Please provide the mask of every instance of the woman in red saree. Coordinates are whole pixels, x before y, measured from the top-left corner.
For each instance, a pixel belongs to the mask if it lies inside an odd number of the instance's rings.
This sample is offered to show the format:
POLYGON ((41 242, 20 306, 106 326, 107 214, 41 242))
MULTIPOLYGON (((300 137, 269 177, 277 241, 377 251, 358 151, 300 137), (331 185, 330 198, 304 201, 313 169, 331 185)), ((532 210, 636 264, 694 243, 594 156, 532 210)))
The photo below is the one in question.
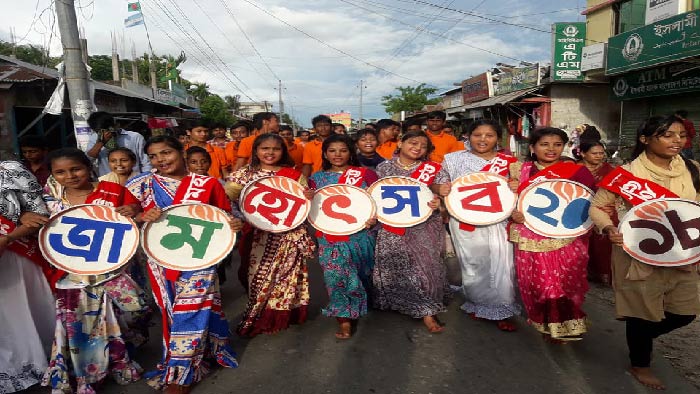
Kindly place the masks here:
MULTIPOLYGON (((548 340, 557 344, 567 340, 578 340, 586 330, 586 314, 581 310, 588 287, 586 272, 586 266, 588 259, 588 235, 575 238, 556 239, 545 237, 537 234, 524 225, 524 215, 520 212, 514 211, 512 217, 514 223, 510 228, 510 240, 515 243, 515 256, 517 277, 522 300, 528 315, 528 322, 540 332, 548 340)), ((563 150, 568 138, 564 131, 554 128, 541 128, 531 132, 529 144, 531 154, 528 161, 514 163, 510 166, 511 188, 516 192, 521 191, 530 180, 551 172, 567 175, 561 177, 591 187, 595 186, 591 172, 583 166, 561 160, 563 150)))

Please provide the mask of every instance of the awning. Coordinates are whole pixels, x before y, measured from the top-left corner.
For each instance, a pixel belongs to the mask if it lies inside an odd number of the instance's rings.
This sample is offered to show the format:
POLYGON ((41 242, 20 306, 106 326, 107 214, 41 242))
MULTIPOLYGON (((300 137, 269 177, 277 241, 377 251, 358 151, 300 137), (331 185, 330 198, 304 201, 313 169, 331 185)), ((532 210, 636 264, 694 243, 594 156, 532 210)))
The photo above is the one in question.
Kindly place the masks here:
POLYGON ((487 99, 472 103, 461 107, 463 111, 479 108, 489 107, 497 105, 503 105, 507 103, 511 102, 521 97, 539 90, 539 86, 534 88, 532 88, 515 91, 500 95, 491 97, 487 99))

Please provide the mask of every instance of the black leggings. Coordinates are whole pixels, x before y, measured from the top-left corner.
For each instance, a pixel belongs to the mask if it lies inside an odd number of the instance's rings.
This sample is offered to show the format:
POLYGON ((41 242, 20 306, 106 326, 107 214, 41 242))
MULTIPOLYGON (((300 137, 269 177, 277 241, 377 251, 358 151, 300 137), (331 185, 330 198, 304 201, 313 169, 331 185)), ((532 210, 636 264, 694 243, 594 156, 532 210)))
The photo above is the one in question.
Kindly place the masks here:
POLYGON ((665 318, 659 322, 654 322, 638 318, 626 317, 626 334, 629 351, 629 356, 632 366, 645 368, 650 366, 653 343, 653 339, 689 324, 695 319, 696 315, 681 315, 665 312, 665 318))

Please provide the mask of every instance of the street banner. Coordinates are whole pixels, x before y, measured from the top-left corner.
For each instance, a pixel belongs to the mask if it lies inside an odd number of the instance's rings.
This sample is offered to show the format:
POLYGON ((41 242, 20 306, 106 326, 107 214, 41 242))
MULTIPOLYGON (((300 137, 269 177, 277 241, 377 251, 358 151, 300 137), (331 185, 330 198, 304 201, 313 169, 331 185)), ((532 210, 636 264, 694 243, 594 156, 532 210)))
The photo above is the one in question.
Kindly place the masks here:
POLYGON ((192 271, 210 267, 218 263, 229 255, 235 245, 236 235, 230 228, 227 213, 219 208, 206 204, 187 203, 175 205, 165 208, 157 221, 146 223, 142 230, 142 246, 146 255, 160 266, 179 271, 192 271))
POLYGON ((477 172, 460 177, 453 181, 450 193, 444 200, 449 214, 461 222, 477 226, 498 223, 509 218, 516 204, 517 196, 510 189, 507 179, 497 174, 486 172, 477 172))
POLYGON ((495 94, 499 95, 538 86, 540 83, 540 70, 539 63, 530 67, 514 68, 506 71, 500 74, 497 88, 495 94))
POLYGON ((294 229, 303 223, 309 214, 311 203, 304 195, 305 188, 296 181, 284 176, 271 176, 262 178, 250 183, 242 190, 239 202, 242 212, 248 222, 256 228, 275 233, 285 232, 294 229))
POLYGON ((568 238, 577 237, 585 234, 592 228, 593 224, 588 213, 593 194, 591 190, 578 182, 562 179, 555 179, 533 183, 521 192, 517 204, 518 211, 523 213, 525 220, 525 225, 534 232, 545 237, 554 238, 568 238))
POLYGON ((376 215, 376 206, 370 194, 358 187, 345 184, 331 185, 316 190, 314 197, 311 202, 311 206, 308 218, 311 225, 318 230, 326 234, 337 236, 353 234, 364 229, 366 222, 376 215))
POLYGON ((464 105, 486 99, 493 96, 493 86, 492 77, 490 72, 486 72, 462 81, 462 93, 463 99, 462 101, 464 105))
POLYGON ((427 204, 434 199, 434 195, 427 185, 413 178, 397 176, 393 176, 380 179, 367 190, 374 200, 377 207, 377 220, 382 223, 397 228, 411 227, 426 221, 434 211, 427 204))
POLYGON ((117 213, 114 207, 88 204, 75 206, 65 210, 50 218, 49 222, 44 225, 39 233, 39 246, 42 253, 48 262, 61 270, 80 275, 96 275, 108 273, 117 270, 127 263, 135 253, 138 247, 140 238, 138 226, 131 218, 125 217, 117 213))
POLYGON ((552 35, 553 46, 552 77, 553 81, 561 81, 578 82, 583 81, 584 76, 581 70, 582 51, 585 44, 586 32, 586 22, 574 22, 572 23, 556 23, 552 25, 553 37, 552 35))
POLYGON ((635 206, 627 212, 620 222, 618 229, 623 236, 623 249, 632 257, 649 265, 670 267, 687 265, 700 262, 700 206, 697 202, 681 199, 662 199, 646 202, 635 206))

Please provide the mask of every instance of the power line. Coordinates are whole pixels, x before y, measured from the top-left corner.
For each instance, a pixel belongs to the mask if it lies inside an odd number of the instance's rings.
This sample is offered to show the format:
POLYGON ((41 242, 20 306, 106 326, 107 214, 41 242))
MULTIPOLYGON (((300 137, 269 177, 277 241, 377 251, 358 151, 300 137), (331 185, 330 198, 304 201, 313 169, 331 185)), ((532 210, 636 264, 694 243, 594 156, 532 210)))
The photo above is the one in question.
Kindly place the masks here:
POLYGON ((244 0, 244 1, 287 26, 309 38, 323 45, 356 61, 391 75, 416 83, 420 83, 420 81, 407 77, 398 74, 382 67, 361 59, 328 43, 314 36, 299 28, 280 18, 269 11, 261 7, 249 0, 244 0))

